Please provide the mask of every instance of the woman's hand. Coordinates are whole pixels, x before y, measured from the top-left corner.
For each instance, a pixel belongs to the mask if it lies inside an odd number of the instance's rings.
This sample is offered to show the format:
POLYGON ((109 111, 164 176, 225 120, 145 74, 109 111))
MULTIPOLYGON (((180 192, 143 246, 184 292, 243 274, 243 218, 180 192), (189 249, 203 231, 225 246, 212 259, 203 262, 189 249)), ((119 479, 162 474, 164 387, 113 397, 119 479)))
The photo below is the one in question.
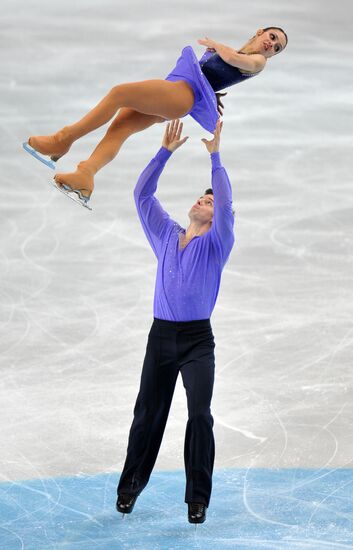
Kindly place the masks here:
POLYGON ((181 135, 183 127, 183 123, 179 119, 175 119, 174 121, 168 122, 162 142, 162 146, 169 150, 169 151, 173 152, 182 145, 183 145, 188 138, 188 136, 181 139, 181 135))
POLYGON ((223 116, 223 112, 224 106, 221 100, 221 96, 222 97, 228 94, 227 93, 227 92, 222 93, 218 92, 214 95, 216 95, 217 101, 217 107, 218 113, 222 116, 223 116))
POLYGON ((220 140, 220 136, 222 129, 223 125, 223 121, 218 120, 216 126, 216 128, 214 132, 214 137, 212 140, 208 140, 204 138, 201 140, 205 145, 209 153, 219 152, 220 140))
POLYGON ((206 38, 200 39, 199 38, 197 42, 201 45, 203 45, 207 47, 207 49, 213 50, 215 51, 217 46, 217 42, 212 39, 208 37, 204 37, 206 38))

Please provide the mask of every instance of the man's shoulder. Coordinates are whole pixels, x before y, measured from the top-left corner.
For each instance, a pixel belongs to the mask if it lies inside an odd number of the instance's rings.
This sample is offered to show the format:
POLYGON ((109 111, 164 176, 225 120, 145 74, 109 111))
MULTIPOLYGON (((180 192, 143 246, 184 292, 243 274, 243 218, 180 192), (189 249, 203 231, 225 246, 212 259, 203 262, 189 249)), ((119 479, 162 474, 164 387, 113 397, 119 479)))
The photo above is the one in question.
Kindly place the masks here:
POLYGON ((171 219, 171 224, 173 231, 179 234, 180 232, 184 232, 184 234, 186 230, 177 222, 175 220, 171 219))
POLYGON ((170 218, 167 219, 164 232, 164 241, 169 240, 170 237, 174 235, 178 238, 179 238, 179 234, 184 231, 185 231, 176 221, 170 218))

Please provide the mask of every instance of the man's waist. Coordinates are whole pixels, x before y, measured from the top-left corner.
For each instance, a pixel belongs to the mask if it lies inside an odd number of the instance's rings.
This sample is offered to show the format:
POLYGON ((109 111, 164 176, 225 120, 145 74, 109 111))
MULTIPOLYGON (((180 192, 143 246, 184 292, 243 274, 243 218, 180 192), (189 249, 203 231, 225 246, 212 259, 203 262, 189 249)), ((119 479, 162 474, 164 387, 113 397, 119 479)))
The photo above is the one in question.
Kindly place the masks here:
POLYGON ((200 319, 185 321, 178 321, 156 318, 158 317, 154 317, 154 323, 155 325, 167 328, 169 327, 178 329, 199 328, 211 328, 211 324, 210 319, 200 319))

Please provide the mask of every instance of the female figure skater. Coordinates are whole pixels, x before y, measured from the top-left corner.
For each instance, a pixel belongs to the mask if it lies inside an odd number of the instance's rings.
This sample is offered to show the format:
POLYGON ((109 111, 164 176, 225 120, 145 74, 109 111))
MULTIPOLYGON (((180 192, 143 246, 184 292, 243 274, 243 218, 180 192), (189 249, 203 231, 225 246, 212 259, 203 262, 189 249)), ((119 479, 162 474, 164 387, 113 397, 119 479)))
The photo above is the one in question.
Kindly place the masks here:
POLYGON ((287 44, 287 35, 282 29, 275 27, 260 29, 239 51, 208 38, 198 40, 199 44, 206 46, 207 50, 199 62, 190 46, 185 47, 172 72, 163 80, 151 80, 117 85, 87 114, 79 121, 62 129, 50 136, 32 136, 23 146, 32 155, 54 169, 56 161, 68 152, 74 141, 105 124, 119 111, 104 137, 88 159, 79 163, 75 172, 55 175, 54 179, 57 187, 76 201, 89 208, 89 200, 94 188, 94 175, 115 157, 124 141, 131 135, 145 129, 158 122, 180 118, 189 114, 205 129, 213 133, 223 105, 215 93, 261 72, 266 65, 267 59, 281 52, 287 44))

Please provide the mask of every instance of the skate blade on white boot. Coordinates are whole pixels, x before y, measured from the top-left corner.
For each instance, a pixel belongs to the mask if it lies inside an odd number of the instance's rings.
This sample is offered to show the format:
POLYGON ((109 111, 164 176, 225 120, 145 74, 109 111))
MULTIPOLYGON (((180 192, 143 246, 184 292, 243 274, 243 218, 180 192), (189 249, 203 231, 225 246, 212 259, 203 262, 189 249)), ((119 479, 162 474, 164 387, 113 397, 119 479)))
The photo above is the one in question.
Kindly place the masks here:
POLYGON ((89 197, 85 197, 81 192, 80 190, 74 190, 70 187, 64 184, 60 185, 60 186, 53 182, 53 186, 58 190, 64 194, 75 202, 92 211, 92 209, 88 203, 89 203, 89 197))
POLYGON ((56 163, 52 160, 42 155, 32 147, 30 146, 28 142, 24 142, 23 144, 23 148, 30 154, 38 160, 46 165, 50 168, 54 170, 55 170, 56 166, 56 163))

